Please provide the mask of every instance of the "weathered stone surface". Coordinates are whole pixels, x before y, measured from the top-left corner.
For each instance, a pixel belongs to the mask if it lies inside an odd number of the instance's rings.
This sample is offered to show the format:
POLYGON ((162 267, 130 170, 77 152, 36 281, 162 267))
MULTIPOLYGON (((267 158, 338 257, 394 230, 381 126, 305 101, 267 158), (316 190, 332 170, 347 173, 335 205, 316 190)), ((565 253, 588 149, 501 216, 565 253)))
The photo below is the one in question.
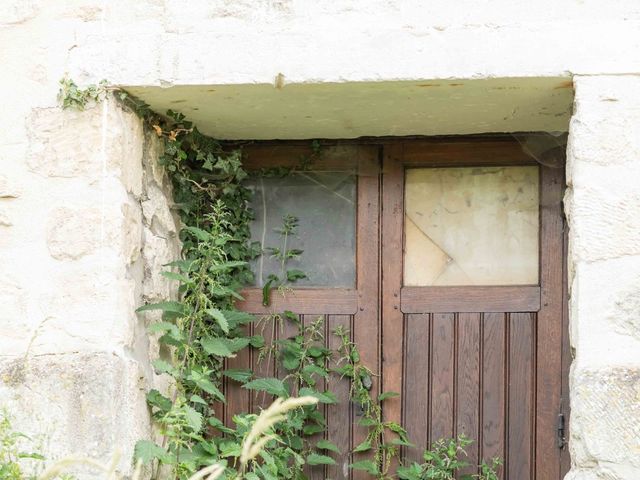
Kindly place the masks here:
POLYGON ((572 470, 565 480, 630 480, 640 478, 640 312, 640 221, 637 213, 640 209, 637 181, 640 175, 640 76, 610 77, 575 77, 576 95, 574 116, 571 122, 567 170, 568 189, 565 202, 569 225, 570 337, 575 356, 570 378, 571 419, 570 442, 572 470))
POLYGON ((16 198, 20 196, 20 192, 19 188, 11 183, 8 177, 4 175, 0 175, 0 198, 16 198))
POLYGON ((58 207, 51 212, 47 227, 47 243, 49 251, 52 257, 59 260, 77 259, 94 252, 104 240, 104 215, 98 208, 78 208, 58 207))
MULTIPOLYGON (((138 439, 148 437, 151 432, 145 396, 148 385, 138 362, 108 353, 76 355, 72 354, 64 355, 12 358, 0 357, 0 397, 2 404, 14 417, 15 428, 22 432, 29 432, 45 446, 48 459, 53 461, 72 456, 88 456, 104 463, 109 462, 116 451, 120 453, 119 467, 123 473, 129 472, 134 444, 138 439)), ((96 473, 87 472, 77 477, 82 480, 96 479, 96 473)))
MULTIPOLYGON (((633 479, 640 478, 640 423, 636 419, 640 418, 640 366, 633 368, 614 368, 598 370, 576 369, 572 372, 571 425, 572 442, 571 446, 572 458, 577 467, 591 471, 599 479, 633 479)), ((570 478, 583 479, 591 477, 578 475, 570 478)))

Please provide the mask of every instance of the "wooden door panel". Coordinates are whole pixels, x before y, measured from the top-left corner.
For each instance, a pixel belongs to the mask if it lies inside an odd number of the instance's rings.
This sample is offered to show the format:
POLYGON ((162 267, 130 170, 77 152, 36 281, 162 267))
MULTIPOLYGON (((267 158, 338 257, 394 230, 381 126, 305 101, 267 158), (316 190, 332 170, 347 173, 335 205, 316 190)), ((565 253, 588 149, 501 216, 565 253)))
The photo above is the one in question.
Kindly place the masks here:
MULTIPOLYGON (((421 447, 406 449, 406 459, 420 460, 422 448, 439 439, 464 434, 475 441, 467 450, 469 463, 474 464, 483 459, 489 462, 492 457, 501 457, 504 461, 505 478, 522 479, 531 478, 532 448, 535 434, 533 419, 534 377, 535 313, 475 313, 437 314, 405 314, 405 373, 403 384, 403 419, 413 443, 421 447)), ((461 473, 477 473, 472 466, 461 473)))

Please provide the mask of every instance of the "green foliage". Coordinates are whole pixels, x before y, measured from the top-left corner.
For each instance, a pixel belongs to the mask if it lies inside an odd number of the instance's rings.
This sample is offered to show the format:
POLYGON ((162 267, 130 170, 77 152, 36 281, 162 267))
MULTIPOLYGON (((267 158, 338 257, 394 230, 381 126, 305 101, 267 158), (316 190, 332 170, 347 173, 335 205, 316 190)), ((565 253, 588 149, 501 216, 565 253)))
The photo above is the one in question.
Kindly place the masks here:
POLYGON ((90 85, 85 88, 81 88, 76 85, 74 81, 68 78, 64 78, 60 80, 60 87, 58 95, 58 100, 65 109, 69 108, 79 110, 84 110, 90 104, 96 104, 103 100, 107 92, 107 81, 103 80, 97 85, 90 85))
MULTIPOLYGON (((32 441, 28 436, 13 429, 9 416, 6 412, 0 412, 0 479, 5 480, 34 480, 38 477, 35 472, 41 470, 43 466, 44 458, 41 454, 31 450, 32 441)), ((70 477, 61 477, 62 478, 70 479, 70 477)))
MULTIPOLYGON (((401 447, 411 445, 401 425, 383 420, 382 403, 398 394, 391 391, 372 396, 373 374, 360 360, 360 355, 347 330, 340 328, 331 333, 341 340, 336 351, 325 348, 325 327, 323 318, 303 324, 294 312, 273 313, 259 320, 234 308, 242 287, 253 283, 253 274, 248 265, 259 256, 266 253, 279 261, 281 270, 268 278, 263 290, 263 304, 268 307, 273 290, 284 296, 295 282, 306 277, 303 271, 288 268, 288 262, 303 254, 302 250, 290 248, 290 238, 297 233, 298 218, 285 214, 279 232, 281 243, 262 252, 259 244, 250 241, 251 193, 243 181, 249 176, 242 166, 240 151, 227 150, 217 141, 200 133, 182 114, 169 111, 162 117, 133 96, 119 90, 115 97, 139 115, 164 143, 163 153, 158 160, 171 178, 175 203, 184 226, 179 234, 183 246, 181 258, 169 264, 162 276, 179 284, 179 298, 139 307, 138 312, 158 311, 162 318, 149 326, 149 332, 158 335, 166 357, 153 362, 157 373, 172 377, 176 388, 169 397, 154 389, 147 393, 147 400, 162 435, 160 445, 143 439, 135 447, 135 459, 153 465, 152 478, 158 478, 161 465, 169 469, 175 479, 187 479, 203 467, 219 463, 225 467, 225 478, 255 480, 304 479, 304 465, 334 465, 333 455, 341 452, 335 444, 317 437, 326 430, 326 419, 316 405, 297 405, 267 427, 251 459, 243 458, 243 449, 262 417, 248 411, 235 415, 231 425, 224 425, 216 408, 225 401, 222 383, 224 377, 248 390, 283 399, 299 396, 314 397, 320 404, 333 404, 338 401, 332 392, 321 388, 333 372, 350 383, 350 399, 361 411, 360 426, 367 431, 365 440, 354 449, 353 470, 362 470, 379 479, 392 478, 391 460, 399 455, 401 447), (246 348, 257 350, 259 362, 277 360, 280 378, 257 378, 249 369, 224 369, 224 361, 246 348), (272 329, 272 335, 287 322, 296 332, 267 345, 262 334, 249 336, 247 326, 254 321, 254 333, 272 329)), ((60 101, 64 108, 83 109, 88 103, 100 101, 107 91, 106 83, 80 90, 71 80, 61 80, 60 101)), ((296 167, 264 169, 257 174, 266 176, 283 176, 297 170, 307 170, 320 156, 320 143, 312 142, 312 155, 303 157, 296 167)), ((435 457, 425 463, 399 467, 400 478, 451 478, 424 476, 437 462, 435 457)), ((491 466, 483 465, 482 479, 493 480, 491 466)))
POLYGON ((469 466, 468 462, 464 459, 467 455, 464 449, 474 442, 463 435, 459 435, 456 439, 439 440, 433 443, 430 449, 425 450, 423 454, 424 462, 420 464, 415 462, 407 466, 398 467, 398 478, 405 480, 424 480, 428 479, 439 480, 453 480, 457 478, 461 480, 499 480, 496 471, 502 463, 499 459, 493 459, 491 465, 487 465, 484 461, 478 466, 480 473, 457 476, 460 470, 469 466))

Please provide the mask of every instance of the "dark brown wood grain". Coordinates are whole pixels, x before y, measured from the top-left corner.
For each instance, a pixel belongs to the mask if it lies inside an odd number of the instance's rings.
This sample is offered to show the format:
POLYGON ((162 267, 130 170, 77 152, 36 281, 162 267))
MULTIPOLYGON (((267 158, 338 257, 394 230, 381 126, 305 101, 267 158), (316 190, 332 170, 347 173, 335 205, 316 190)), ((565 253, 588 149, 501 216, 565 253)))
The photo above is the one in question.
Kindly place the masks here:
POLYGON ((433 318, 431 345, 432 354, 431 409, 431 441, 444 438, 452 438, 454 431, 454 399, 455 395, 454 360, 455 338, 455 327, 454 314, 434 313, 433 318))
MULTIPOLYGON (((340 448, 340 454, 331 453, 332 458, 336 460, 336 465, 328 465, 326 471, 327 478, 341 480, 350 478, 350 470, 348 466, 351 462, 350 450, 352 445, 352 407, 349 397, 350 386, 348 380, 340 377, 337 373, 330 373, 328 388, 336 395, 337 403, 327 407, 326 412, 328 426, 327 431, 327 439, 332 442, 340 448)), ((338 316, 330 315, 327 320, 328 324, 327 347, 336 351, 340 346, 340 339, 331 333, 337 328, 341 327, 346 330, 352 330, 352 316, 338 316)), ((334 362, 330 365, 334 370, 338 365, 334 362)))
POLYGON ((430 338, 431 318, 430 314, 408 314, 406 320, 405 359, 404 384, 402 390, 402 396, 404 408, 404 417, 403 422, 406 427, 409 437, 416 447, 406 449, 406 459, 419 462, 422 457, 422 449, 429 444, 431 390, 430 386, 431 372, 430 352, 431 342, 430 338))
MULTIPOLYGON (((362 362, 374 373, 371 393, 375 398, 380 392, 379 380, 381 371, 381 335, 379 299, 380 285, 380 192, 379 159, 377 155, 362 156, 359 161, 360 168, 368 173, 358 177, 357 240, 357 262, 356 266, 357 278, 358 306, 353 325, 353 338, 359 349, 362 362)), ((367 430, 357 424, 358 417, 353 419, 353 437, 355 446, 366 439, 367 430)), ((363 479, 368 478, 367 472, 355 471, 351 473, 354 479, 363 479)), ((354 461, 362 460, 362 455, 354 455, 354 461)))
MULTIPOLYGON (((505 458, 505 421, 506 417, 505 402, 506 385, 505 381, 506 365, 505 359, 506 339, 506 322, 504 313, 485 313, 483 320, 482 351, 481 414, 481 437, 478 441, 480 446, 480 458, 488 461, 493 457, 505 458)), ((501 468, 501 477, 503 468, 501 468)))
POLYGON ((477 439, 479 438, 479 402, 480 368, 480 331, 481 313, 459 313, 458 318, 457 363, 455 375, 457 384, 457 390, 455 411, 456 415, 456 435, 464 434, 467 438, 475 440, 473 444, 467 448, 469 467, 463 469, 462 474, 475 474, 479 451, 477 439))
POLYGON ((436 313, 459 312, 523 312, 538 311, 540 307, 540 288, 536 286, 495 286, 413 287, 401 288, 401 309, 403 313, 438 312, 436 313))
POLYGON ((564 173, 562 169, 541 167, 540 223, 540 246, 542 254, 540 260, 541 308, 538 314, 538 326, 536 393, 536 462, 535 479, 560 479, 560 453, 556 441, 556 428, 558 415, 560 411, 562 381, 561 376, 562 367, 563 309, 563 222, 561 206, 564 183, 564 173))
POLYGON ((534 374, 533 361, 535 314, 531 313, 513 313, 509 315, 508 386, 508 427, 507 448, 505 462, 505 472, 506 478, 515 479, 532 479, 533 410, 533 388, 534 374))
POLYGON ((404 152, 403 163, 408 166, 430 166, 439 167, 462 166, 479 166, 536 164, 534 159, 525 153, 520 145, 515 139, 507 137, 484 137, 486 138, 465 139, 418 140, 404 144, 404 152))
MULTIPOLYGON (((382 228, 382 315, 382 348, 384 357, 382 377, 383 390, 401 393, 402 386, 403 362, 403 315, 400 307, 402 280, 404 204, 404 185, 403 144, 389 146, 384 150, 382 196, 383 213, 382 228)), ((397 397, 386 402, 384 409, 384 418, 388 421, 400 422, 402 418, 401 401, 397 397)))
POLYGON ((281 312, 285 310, 289 310, 297 314, 316 314, 320 312, 325 314, 346 315, 356 314, 358 306, 358 293, 355 289, 333 288, 297 288, 287 291, 283 295, 275 289, 271 291, 269 306, 264 306, 262 289, 256 288, 246 288, 240 293, 244 300, 237 302, 237 307, 241 310, 265 315, 274 312, 281 312))

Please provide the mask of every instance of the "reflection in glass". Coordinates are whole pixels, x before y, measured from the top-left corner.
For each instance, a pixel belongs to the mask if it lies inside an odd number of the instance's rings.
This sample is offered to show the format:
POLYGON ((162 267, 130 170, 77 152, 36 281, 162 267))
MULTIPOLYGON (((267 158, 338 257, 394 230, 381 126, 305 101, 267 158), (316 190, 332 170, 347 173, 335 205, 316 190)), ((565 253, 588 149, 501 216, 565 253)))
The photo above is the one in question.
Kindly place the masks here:
POLYGON ((287 263, 287 269, 301 269, 309 278, 296 281, 295 286, 355 287, 355 254, 356 178, 353 173, 341 172, 304 172, 292 173, 282 177, 260 177, 252 180, 250 186, 254 191, 252 207, 256 216, 251 226, 252 240, 258 242, 265 253, 257 259, 253 267, 256 277, 256 286, 263 286, 270 274, 281 275, 280 261, 269 256, 268 248, 282 248, 283 237, 275 230, 281 228, 284 215, 292 215, 298 218, 297 234, 287 239, 287 249, 301 249, 303 253, 287 263))
POLYGON ((405 231, 404 284, 408 286, 491 285, 538 284, 539 175, 537 166, 512 167, 422 168, 407 170, 405 190, 405 231))

